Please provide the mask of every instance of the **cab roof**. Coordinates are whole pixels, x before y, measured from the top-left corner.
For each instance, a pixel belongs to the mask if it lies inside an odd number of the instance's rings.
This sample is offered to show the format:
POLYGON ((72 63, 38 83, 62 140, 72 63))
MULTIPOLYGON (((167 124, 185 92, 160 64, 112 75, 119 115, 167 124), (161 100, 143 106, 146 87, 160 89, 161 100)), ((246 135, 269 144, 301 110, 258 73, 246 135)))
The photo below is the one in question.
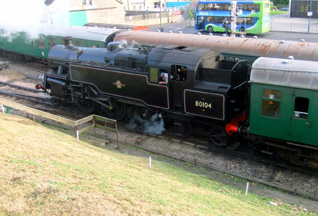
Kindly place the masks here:
POLYGON ((158 46, 152 49, 148 57, 148 61, 150 65, 160 65, 162 66, 166 64, 172 65, 173 64, 177 64, 190 66, 191 65, 195 67, 202 60, 206 59, 210 59, 210 62, 215 62, 216 57, 221 53, 208 49, 194 47, 178 46, 171 46, 167 45, 169 46, 158 46))

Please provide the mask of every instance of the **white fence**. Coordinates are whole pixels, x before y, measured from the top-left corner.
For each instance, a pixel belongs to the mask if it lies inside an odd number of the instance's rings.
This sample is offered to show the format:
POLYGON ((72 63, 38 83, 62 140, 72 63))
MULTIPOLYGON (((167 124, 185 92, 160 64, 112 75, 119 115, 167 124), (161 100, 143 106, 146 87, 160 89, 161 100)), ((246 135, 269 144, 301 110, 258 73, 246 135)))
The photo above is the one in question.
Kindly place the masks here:
POLYGON ((317 23, 315 19, 315 22, 311 22, 310 24, 310 28, 309 25, 309 23, 300 23, 294 22, 296 23, 280 22, 271 22, 271 30, 274 31, 282 31, 291 32, 314 33, 318 33, 318 21, 317 23), (309 32, 308 30, 308 26, 309 28, 309 32))

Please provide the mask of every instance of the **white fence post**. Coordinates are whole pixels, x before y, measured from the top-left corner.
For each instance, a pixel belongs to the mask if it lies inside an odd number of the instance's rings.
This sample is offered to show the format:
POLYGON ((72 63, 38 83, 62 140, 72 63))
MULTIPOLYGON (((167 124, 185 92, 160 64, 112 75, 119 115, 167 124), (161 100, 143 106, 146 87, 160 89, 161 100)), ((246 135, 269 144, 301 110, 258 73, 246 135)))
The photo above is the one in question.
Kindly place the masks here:
POLYGON ((151 155, 149 158, 149 167, 151 170, 151 164, 152 166, 151 161, 151 155))
POLYGON ((79 141, 79 131, 77 129, 76 133, 77 141, 79 141))
POLYGON ((2 113, 5 113, 4 106, 1 104, 2 113))
POLYGON ((248 194, 249 186, 249 182, 247 182, 246 189, 246 197, 248 194))

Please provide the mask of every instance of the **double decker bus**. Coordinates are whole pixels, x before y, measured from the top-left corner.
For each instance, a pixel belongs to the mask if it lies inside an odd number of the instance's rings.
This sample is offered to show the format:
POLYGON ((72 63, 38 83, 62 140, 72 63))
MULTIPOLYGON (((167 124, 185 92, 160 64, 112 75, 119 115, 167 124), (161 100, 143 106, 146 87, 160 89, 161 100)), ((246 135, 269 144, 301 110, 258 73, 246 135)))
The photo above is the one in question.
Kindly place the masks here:
MULTIPOLYGON (((270 0, 261 0, 255 1, 247 0, 245 1, 237 1, 237 9, 236 28, 236 32, 244 32, 252 34, 259 34, 267 32, 270 30, 270 0)), ((215 32, 225 32, 227 29, 231 29, 230 25, 231 21, 231 1, 214 0, 216 1, 199 1, 196 8, 196 15, 195 30, 204 30, 210 33, 215 32)))

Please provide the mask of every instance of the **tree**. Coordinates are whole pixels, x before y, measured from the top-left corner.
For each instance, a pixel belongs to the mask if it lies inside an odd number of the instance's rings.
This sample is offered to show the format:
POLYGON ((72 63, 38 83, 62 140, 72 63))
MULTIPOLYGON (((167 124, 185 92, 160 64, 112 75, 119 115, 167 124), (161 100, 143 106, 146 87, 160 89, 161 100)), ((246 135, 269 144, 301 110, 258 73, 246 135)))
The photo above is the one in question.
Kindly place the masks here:
POLYGON ((288 5, 289 4, 289 0, 272 0, 272 1, 274 5, 279 5, 277 4, 282 5, 288 5))

